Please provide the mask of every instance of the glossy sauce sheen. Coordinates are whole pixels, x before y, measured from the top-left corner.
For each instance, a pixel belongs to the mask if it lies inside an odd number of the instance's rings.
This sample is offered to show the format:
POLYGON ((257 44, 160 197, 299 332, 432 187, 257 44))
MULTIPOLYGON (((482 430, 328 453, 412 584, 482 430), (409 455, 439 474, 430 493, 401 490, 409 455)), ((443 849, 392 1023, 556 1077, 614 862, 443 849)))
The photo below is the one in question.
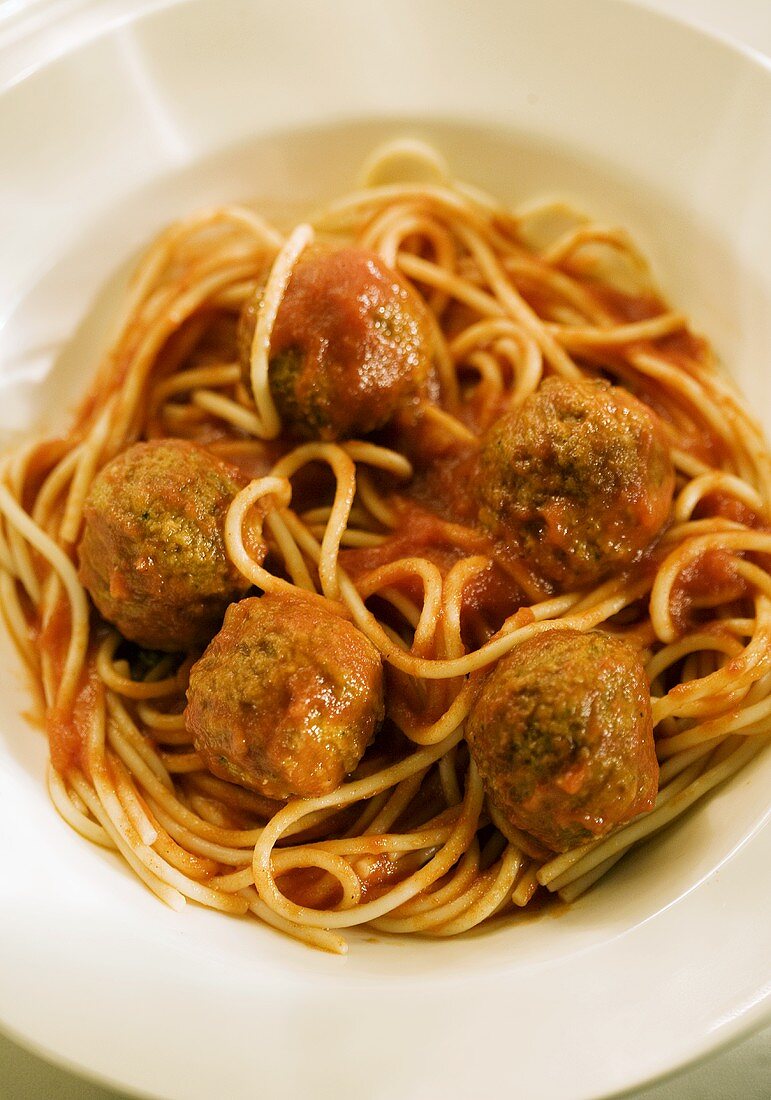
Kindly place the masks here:
MULTIPOLYGON (((290 435, 330 440, 369 433, 383 426, 398 409, 414 404, 429 384, 430 334, 428 314, 417 293, 376 255, 353 247, 330 251, 315 246, 305 251, 296 263, 275 318, 270 347, 270 385, 273 398, 290 435)), ((239 329, 239 354, 248 375, 252 338, 261 294, 258 290, 253 302, 246 306, 239 329)))

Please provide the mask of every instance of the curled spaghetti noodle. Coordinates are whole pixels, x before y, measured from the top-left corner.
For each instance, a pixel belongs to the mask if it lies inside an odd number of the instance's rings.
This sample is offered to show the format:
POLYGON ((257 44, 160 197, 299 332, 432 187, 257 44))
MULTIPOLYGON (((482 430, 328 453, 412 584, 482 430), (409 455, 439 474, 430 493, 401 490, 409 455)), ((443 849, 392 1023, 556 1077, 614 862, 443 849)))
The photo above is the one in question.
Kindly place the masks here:
POLYGON ((133 279, 110 351, 66 439, 27 445, 4 459, 0 473, 0 590, 5 621, 46 709, 51 751, 48 789, 59 814, 83 837, 117 852, 148 887, 174 909, 189 900, 227 913, 246 914, 320 949, 345 951, 341 930, 365 924, 391 934, 457 935, 553 892, 571 902, 600 879, 633 846, 669 824, 750 761, 764 747, 771 724, 771 461, 763 435, 682 313, 667 307, 652 284, 648 265, 625 231, 596 224, 564 205, 538 203, 513 211, 449 177, 441 156, 412 142, 369 160, 361 187, 298 227, 281 233, 247 208, 228 206, 180 221, 154 243, 133 279), (426 512, 411 488, 422 472, 397 445, 369 439, 293 444, 285 436, 269 382, 271 332, 295 263, 312 240, 371 248, 415 286, 429 309, 439 398, 421 409, 421 424, 449 453, 471 447, 500 413, 519 406, 550 373, 570 379, 605 376, 649 402, 662 418, 678 479, 671 523, 644 565, 587 589, 553 595, 515 561, 502 561, 479 529, 426 512), (243 468, 249 481, 229 505, 224 534, 227 553, 241 574, 261 592, 297 591, 357 624, 388 664, 390 741, 375 741, 354 774, 328 796, 277 803, 207 773, 189 738, 182 713, 193 654, 139 662, 117 633, 97 620, 78 577, 76 547, 90 482, 105 463, 134 440, 187 437, 243 468), (464 725, 486 671, 523 641, 547 630, 599 628, 620 634, 640 650, 650 681, 661 782, 655 807, 602 838, 556 856, 511 827, 503 834, 463 740, 464 725), (261 285, 264 292, 251 347, 248 387, 236 359, 233 319, 261 285), (395 166, 407 164, 419 182, 394 182, 395 166), (559 232, 542 230, 555 214, 559 232))

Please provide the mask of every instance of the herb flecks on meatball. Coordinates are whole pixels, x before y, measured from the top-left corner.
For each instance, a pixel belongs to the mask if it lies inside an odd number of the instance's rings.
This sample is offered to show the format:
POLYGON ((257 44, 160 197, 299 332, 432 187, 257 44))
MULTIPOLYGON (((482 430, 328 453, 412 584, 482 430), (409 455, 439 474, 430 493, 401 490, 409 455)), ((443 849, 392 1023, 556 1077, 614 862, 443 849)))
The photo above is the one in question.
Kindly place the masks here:
POLYGON ((197 750, 213 774, 276 799, 319 796, 334 791, 358 764, 384 715, 382 663, 378 651, 354 625, 300 595, 269 594, 244 600, 228 609, 223 627, 191 671, 185 720, 197 750))
POLYGON ((227 557, 223 535, 225 516, 232 499, 245 483, 238 470, 202 449, 181 439, 137 443, 108 463, 94 479, 84 508, 84 529, 79 546, 80 576, 100 614, 115 626, 124 637, 150 650, 183 651, 206 644, 218 629, 228 604, 244 595, 250 586, 227 557))
POLYGON ((476 488, 482 522, 528 562, 535 573, 563 590, 591 584, 633 564, 659 536, 670 514, 675 475, 662 427, 655 414, 627 391, 603 382, 572 382, 551 377, 516 410, 502 417, 491 429, 483 445, 476 488))
POLYGON ((466 737, 489 799, 508 823, 532 835, 553 851, 563 851, 604 835, 615 826, 654 806, 658 784, 658 766, 653 739, 649 686, 638 654, 624 642, 602 632, 581 633, 574 630, 551 630, 522 643, 497 665, 486 681, 467 722, 466 737))
MULTIPOLYGON (((427 310, 415 290, 374 253, 352 247, 335 250, 313 247, 304 252, 295 265, 277 314, 271 337, 269 360, 269 386, 285 428, 296 438, 334 440, 369 434, 387 424, 397 412, 414 404, 427 383, 432 357, 432 339, 427 310)), ((251 348, 262 295, 260 288, 242 310, 238 337, 239 353, 245 377, 249 382, 251 348)))

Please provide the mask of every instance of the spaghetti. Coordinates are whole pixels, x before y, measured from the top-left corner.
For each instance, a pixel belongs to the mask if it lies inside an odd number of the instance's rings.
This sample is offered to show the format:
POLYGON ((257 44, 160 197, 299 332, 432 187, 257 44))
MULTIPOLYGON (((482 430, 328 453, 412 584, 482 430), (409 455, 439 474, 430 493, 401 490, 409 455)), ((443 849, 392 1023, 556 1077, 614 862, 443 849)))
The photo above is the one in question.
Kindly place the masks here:
POLYGON ((133 279, 112 347, 66 438, 26 444, 4 460, 0 477, 0 589, 6 625, 42 697, 50 742, 49 793, 59 813, 82 837, 117 851, 152 892, 176 909, 188 899, 230 914, 247 914, 318 948, 343 952, 342 929, 364 925, 392 933, 452 936, 553 893, 570 902, 587 890, 636 843, 663 828, 748 763, 765 745, 771 717, 771 459, 761 431, 717 369, 708 346, 656 292, 646 262, 624 232, 599 225, 559 203, 539 203, 511 212, 486 195, 448 178, 438 155, 409 149, 423 183, 377 183, 390 154, 372 158, 364 186, 285 235, 245 207, 219 207, 173 225, 154 243, 133 279), (222 521, 222 538, 240 597, 250 585, 274 599, 298 598, 355 627, 385 669, 386 722, 352 770, 334 789, 306 797, 260 793, 210 770, 185 721, 185 696, 201 644, 170 654, 131 644, 91 607, 77 567, 86 505, 100 471, 137 441, 186 440, 240 473, 222 521), (624 642, 646 669, 659 773, 648 808, 558 852, 511 819, 491 795, 463 735, 488 674, 517 651, 556 631, 601 634, 624 642), (503 417, 521 415, 548 378, 574 385, 605 378, 657 415, 673 472, 674 501, 661 531, 642 552, 592 583, 556 584, 480 522, 473 486, 481 444, 503 417), (275 359, 282 310, 299 263, 317 250, 366 249, 396 273, 420 303, 419 337, 431 346, 430 378, 408 394, 409 417, 391 416, 362 437, 299 439, 287 426, 275 359), (236 323, 256 300, 243 369, 236 323))

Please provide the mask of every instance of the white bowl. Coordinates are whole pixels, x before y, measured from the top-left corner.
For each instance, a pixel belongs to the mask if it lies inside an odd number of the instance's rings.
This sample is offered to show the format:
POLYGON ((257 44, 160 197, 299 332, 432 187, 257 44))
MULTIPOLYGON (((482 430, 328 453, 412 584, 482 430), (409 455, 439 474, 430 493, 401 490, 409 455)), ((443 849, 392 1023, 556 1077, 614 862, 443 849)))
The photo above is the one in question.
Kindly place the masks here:
MULTIPOLYGON (((568 193, 600 219, 625 224, 649 251, 664 289, 712 339, 758 412, 771 409, 767 356, 771 341, 771 73, 758 59, 658 16, 621 2, 549 0, 503 4, 424 0, 370 4, 198 0, 184 3, 74 5, 59 24, 0 52, 0 207, 6 218, 0 262, 0 429, 6 437, 63 425, 66 409, 88 381, 127 262, 158 228, 199 205, 254 196, 270 212, 316 204, 350 187, 362 159, 381 138, 408 135, 438 144, 457 174, 513 202, 541 193, 568 193)), ((5 838, 0 886, 0 1024, 47 1055, 125 1087, 172 1099, 321 1096, 451 1100, 493 1092, 532 1098, 601 1096, 657 1076, 728 1041, 767 1018, 771 831, 764 828, 771 763, 768 755, 660 837, 629 857, 593 892, 569 909, 447 943, 355 936, 347 959, 325 957, 258 925, 194 908, 173 914, 152 898, 112 855, 85 844, 59 820, 44 790, 45 739, 20 716, 29 706, 27 687, 4 637, 5 686, 0 703, 0 834, 5 838)))

